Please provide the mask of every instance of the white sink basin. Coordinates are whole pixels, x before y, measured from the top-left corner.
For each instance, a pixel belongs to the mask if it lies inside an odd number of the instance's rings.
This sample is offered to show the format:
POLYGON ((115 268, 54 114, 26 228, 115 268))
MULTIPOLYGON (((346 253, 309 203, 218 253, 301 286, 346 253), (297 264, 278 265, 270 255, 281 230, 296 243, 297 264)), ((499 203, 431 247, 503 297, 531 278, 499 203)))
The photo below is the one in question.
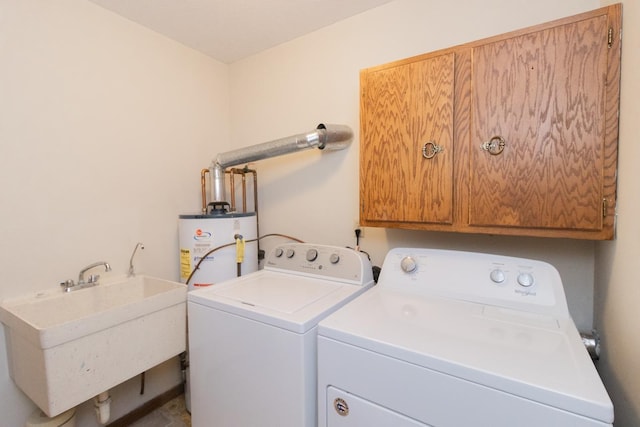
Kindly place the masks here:
POLYGON ((0 321, 5 324, 11 376, 18 386, 49 416, 55 416, 186 350, 186 301, 187 287, 182 284, 145 276, 103 282, 96 286, 66 293, 59 289, 4 301, 0 305, 0 321))

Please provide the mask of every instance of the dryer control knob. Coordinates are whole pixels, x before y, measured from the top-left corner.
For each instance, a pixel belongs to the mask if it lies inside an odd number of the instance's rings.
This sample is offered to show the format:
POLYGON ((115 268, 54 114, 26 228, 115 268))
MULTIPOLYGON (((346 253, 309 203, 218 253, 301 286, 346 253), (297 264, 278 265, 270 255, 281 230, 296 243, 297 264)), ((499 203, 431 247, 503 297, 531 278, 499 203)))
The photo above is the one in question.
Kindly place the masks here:
POLYGON ((414 272, 417 268, 417 264, 414 259, 410 256, 405 256, 401 261, 400 265, 402 270, 406 273, 410 273, 414 272))
POLYGON ((278 257, 278 258, 282 256, 284 252, 282 248, 277 248, 275 252, 275 256, 278 257))
POLYGON ((490 274, 490 278, 493 282, 498 284, 504 282, 506 277, 505 276, 504 272, 500 269, 493 269, 490 274))
POLYGON ((318 256, 318 251, 315 249, 309 249, 306 254, 306 257, 307 261, 311 262, 316 260, 318 256))
POLYGON ((334 253, 330 255, 330 262, 333 264, 337 264, 340 260, 340 256, 336 253, 334 253))
POLYGON ((295 251, 292 249, 287 249, 286 254, 287 258, 293 258, 294 254, 295 256, 295 251))
POLYGON ((533 285, 534 283, 534 278, 532 274, 530 273, 524 272, 526 273, 520 273, 517 278, 518 283, 522 286, 525 287, 529 287, 533 285))

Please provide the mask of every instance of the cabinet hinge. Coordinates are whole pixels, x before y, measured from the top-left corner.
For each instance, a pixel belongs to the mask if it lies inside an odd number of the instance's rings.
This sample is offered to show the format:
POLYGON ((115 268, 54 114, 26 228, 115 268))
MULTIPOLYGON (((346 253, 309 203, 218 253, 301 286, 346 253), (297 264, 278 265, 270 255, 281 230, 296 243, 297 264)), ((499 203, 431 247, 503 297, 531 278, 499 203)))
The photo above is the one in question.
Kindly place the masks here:
POLYGON ((608 207, 606 198, 603 198, 602 203, 602 214, 603 218, 606 218, 607 214, 608 207))
POLYGON ((607 41, 608 48, 611 48, 613 44, 613 28, 610 27, 608 30, 607 41))

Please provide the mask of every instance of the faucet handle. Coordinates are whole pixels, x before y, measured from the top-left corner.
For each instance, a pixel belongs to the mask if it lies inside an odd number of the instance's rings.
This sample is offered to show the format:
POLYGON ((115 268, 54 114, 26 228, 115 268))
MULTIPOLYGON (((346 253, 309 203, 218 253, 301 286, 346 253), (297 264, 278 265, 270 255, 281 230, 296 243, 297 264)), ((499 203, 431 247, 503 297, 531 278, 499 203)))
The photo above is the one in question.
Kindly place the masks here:
POLYGON ((72 279, 68 279, 60 283, 60 286, 64 288, 62 289, 66 292, 69 292, 74 285, 75 287, 75 284, 73 280, 72 279))
POLYGON ((98 281, 100 277, 100 275, 98 274, 90 274, 87 281, 88 284, 96 284, 98 281))

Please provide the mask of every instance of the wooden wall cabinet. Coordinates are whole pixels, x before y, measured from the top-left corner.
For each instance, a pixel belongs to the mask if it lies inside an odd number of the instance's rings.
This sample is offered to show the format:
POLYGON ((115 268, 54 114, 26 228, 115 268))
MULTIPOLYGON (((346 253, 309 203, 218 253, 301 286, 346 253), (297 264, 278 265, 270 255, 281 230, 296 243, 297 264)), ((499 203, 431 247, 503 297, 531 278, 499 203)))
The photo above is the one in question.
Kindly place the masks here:
POLYGON ((621 4, 605 8, 479 41, 363 70, 361 76, 360 218, 361 225, 474 233, 560 237, 601 240, 614 238, 616 190, 620 64, 621 4))

